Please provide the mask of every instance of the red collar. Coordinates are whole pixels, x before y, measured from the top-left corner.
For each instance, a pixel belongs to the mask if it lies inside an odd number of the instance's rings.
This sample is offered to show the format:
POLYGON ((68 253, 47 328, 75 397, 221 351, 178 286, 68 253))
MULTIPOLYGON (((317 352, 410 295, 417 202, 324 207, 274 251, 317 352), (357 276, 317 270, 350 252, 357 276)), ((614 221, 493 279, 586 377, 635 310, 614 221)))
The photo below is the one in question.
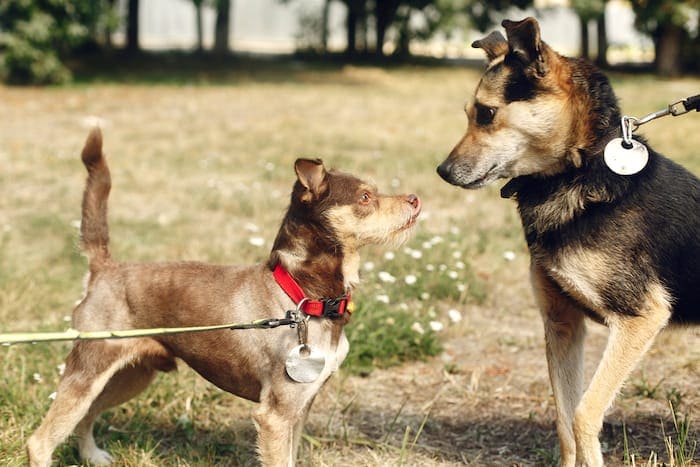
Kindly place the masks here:
POLYGON ((349 294, 341 297, 316 300, 308 299, 299 285, 282 265, 278 263, 273 272, 273 275, 276 281, 292 300, 297 304, 302 303, 299 307, 307 315, 332 318, 330 319, 341 317, 346 311, 351 314, 352 310, 351 298, 349 294))

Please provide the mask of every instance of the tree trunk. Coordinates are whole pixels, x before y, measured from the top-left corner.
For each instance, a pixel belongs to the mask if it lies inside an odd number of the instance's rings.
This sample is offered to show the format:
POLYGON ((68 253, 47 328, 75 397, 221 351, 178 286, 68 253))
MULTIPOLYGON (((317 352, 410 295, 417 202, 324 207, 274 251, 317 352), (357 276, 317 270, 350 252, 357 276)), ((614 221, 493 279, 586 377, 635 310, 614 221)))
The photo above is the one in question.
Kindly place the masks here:
POLYGON ((396 44, 394 55, 405 58, 410 56, 410 38, 411 40, 410 22, 412 10, 408 9, 406 16, 402 18, 401 22, 399 26, 399 32, 396 44))
POLYGON ((231 6, 232 0, 217 0, 217 12, 215 26, 215 35, 214 52, 221 54, 229 53, 230 17, 231 6))
POLYGON ((355 0, 351 0, 347 3, 348 7, 346 22, 346 31, 347 35, 346 46, 346 55, 353 56, 357 53, 356 42, 356 38, 358 17, 358 13, 355 7, 355 0))
POLYGON ((203 22, 202 11, 203 9, 202 0, 195 0, 196 20, 197 45, 197 51, 202 52, 204 48, 203 43, 203 22))
POLYGON ((325 0, 322 11, 321 38, 321 44, 323 53, 328 52, 328 47, 329 25, 328 27, 330 7, 331 0, 325 0))
POLYGON ((139 0, 128 0, 128 2, 126 44, 126 50, 129 52, 137 52, 140 50, 139 37, 139 0))
POLYGON ((608 67, 609 64, 607 60, 608 41, 607 37, 605 12, 596 20, 597 28, 597 52, 596 63, 599 67, 604 68, 608 67))
POLYGON ((376 33, 376 52, 379 57, 383 56, 383 46, 385 41, 386 31, 390 25, 394 22, 395 17, 398 6, 398 0, 375 0, 375 7, 376 33))
POLYGON ((683 29, 676 25, 668 23, 659 25, 658 34, 655 43, 655 65, 657 73, 663 76, 675 76, 681 74, 681 47, 683 36, 683 29))
MULTIPOLYGON (((105 27, 104 32, 104 38, 105 50, 110 53, 113 49, 113 45, 112 36, 113 31, 111 21, 108 21, 105 27)), ((107 0, 107 8, 108 16, 114 15, 115 3, 116 0, 107 0)))
POLYGON ((581 43, 580 46, 580 57, 588 59, 590 56, 590 44, 588 26, 588 20, 583 18, 584 17, 579 16, 580 36, 581 43))

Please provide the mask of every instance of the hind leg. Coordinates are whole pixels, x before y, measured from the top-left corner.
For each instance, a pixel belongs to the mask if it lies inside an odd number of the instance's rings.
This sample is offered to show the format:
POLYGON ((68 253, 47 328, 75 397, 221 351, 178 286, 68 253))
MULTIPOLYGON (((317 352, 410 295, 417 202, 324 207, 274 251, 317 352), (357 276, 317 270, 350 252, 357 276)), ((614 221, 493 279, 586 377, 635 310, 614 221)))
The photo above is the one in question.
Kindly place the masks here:
POLYGON ((136 365, 124 367, 115 373, 107 383, 100 394, 90 407, 87 413, 74 429, 78 439, 80 458, 95 465, 106 465, 112 462, 112 458, 106 451, 99 449, 95 442, 93 434, 93 428, 96 418, 105 410, 125 402, 134 397, 144 390, 154 378, 156 370, 142 362, 136 365))
POLYGON ((127 364, 129 355, 123 351, 121 347, 103 342, 77 342, 66 360, 66 369, 58 388, 57 395, 41 425, 29 439, 27 443, 27 451, 30 466, 50 466, 53 450, 72 433, 76 426, 88 413, 92 404, 98 397, 109 380, 116 372, 127 364))

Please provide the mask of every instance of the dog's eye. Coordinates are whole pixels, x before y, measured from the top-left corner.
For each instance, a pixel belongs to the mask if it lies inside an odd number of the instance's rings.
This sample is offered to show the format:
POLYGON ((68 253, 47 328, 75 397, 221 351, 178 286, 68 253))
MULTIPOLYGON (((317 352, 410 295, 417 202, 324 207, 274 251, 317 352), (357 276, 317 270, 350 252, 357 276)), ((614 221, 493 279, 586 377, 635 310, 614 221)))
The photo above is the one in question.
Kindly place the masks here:
POLYGON ((485 105, 475 104, 476 116, 476 121, 478 125, 488 125, 492 123, 496 113, 496 108, 484 106, 485 105))
POLYGON ((366 192, 363 192, 360 198, 360 204, 366 205, 367 204, 371 201, 371 197, 370 193, 366 192))

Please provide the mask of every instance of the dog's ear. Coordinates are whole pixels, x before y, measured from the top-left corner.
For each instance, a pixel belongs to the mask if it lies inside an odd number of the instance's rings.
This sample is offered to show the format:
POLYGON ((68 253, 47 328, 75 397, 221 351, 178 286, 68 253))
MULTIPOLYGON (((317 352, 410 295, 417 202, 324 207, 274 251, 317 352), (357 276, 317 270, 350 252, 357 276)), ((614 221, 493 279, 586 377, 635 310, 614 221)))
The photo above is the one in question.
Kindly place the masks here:
POLYGON ((509 52, 515 59, 523 65, 525 69, 532 72, 537 77, 543 77, 547 72, 547 66, 543 52, 543 43, 540 37, 540 31, 538 23, 534 18, 528 17, 521 21, 516 22, 508 20, 503 20, 502 25, 505 28, 508 40, 509 52))
POLYGON ((318 199, 327 189, 327 172, 321 159, 304 159, 300 158, 295 161, 295 170, 299 183, 306 189, 299 199, 304 203, 308 203, 315 199, 318 199))
POLYGON ((481 39, 475 41, 470 45, 474 48, 479 48, 483 49, 487 56, 488 62, 490 63, 499 56, 504 55, 509 51, 508 43, 502 34, 498 31, 493 31, 487 36, 481 39))

